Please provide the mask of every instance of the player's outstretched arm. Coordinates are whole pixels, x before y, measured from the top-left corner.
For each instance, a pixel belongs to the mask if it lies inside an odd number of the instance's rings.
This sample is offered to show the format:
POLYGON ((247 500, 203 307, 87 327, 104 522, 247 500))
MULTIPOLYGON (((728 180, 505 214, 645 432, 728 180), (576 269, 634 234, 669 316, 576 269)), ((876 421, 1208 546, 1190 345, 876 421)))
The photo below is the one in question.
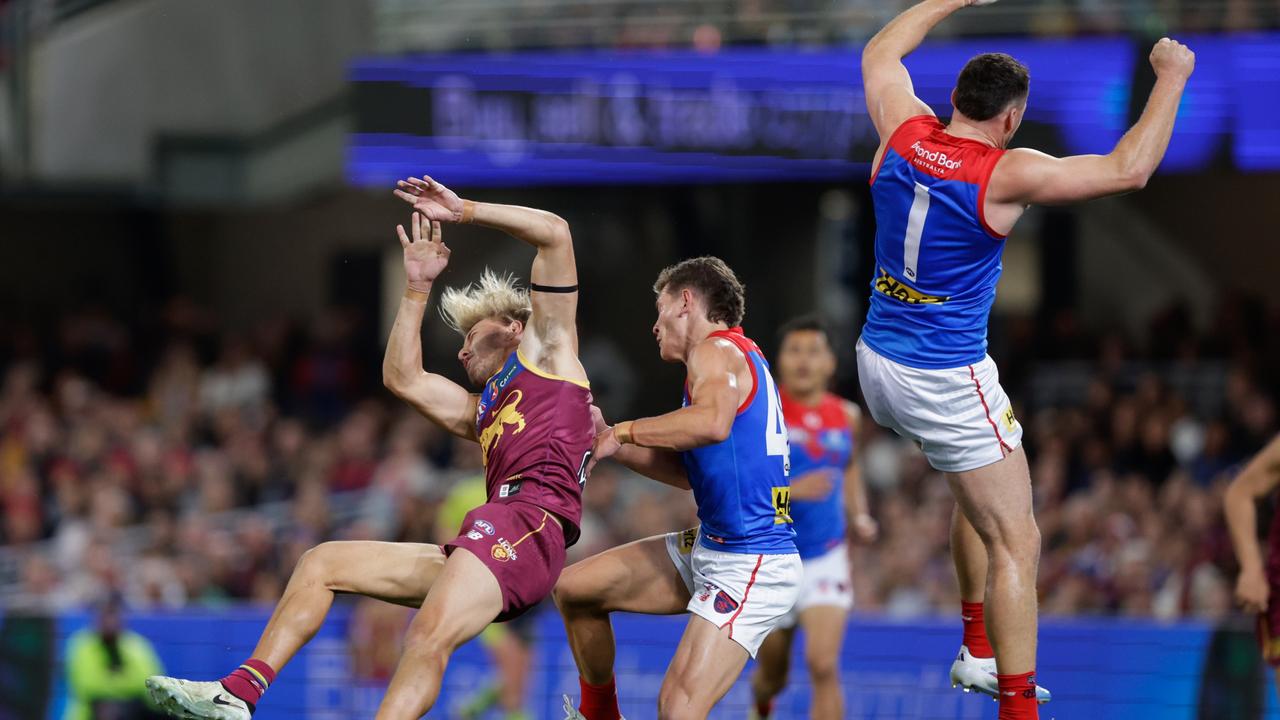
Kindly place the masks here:
POLYGON ((861 422, 861 409, 853 402, 845 402, 845 409, 854 442, 854 450, 844 471, 844 500, 848 525, 849 536, 859 542, 868 543, 873 542, 878 536, 878 524, 871 515, 867 492, 860 468, 858 449, 860 445, 858 438, 861 422))
POLYGON ((443 243, 440 225, 415 212, 411 220, 411 234, 407 234, 403 226, 396 227, 403 250, 407 288, 401 300, 384 355, 383 372, 384 385, 393 393, 410 404, 426 417, 452 434, 468 439, 475 440, 474 421, 477 397, 443 376, 425 372, 422 364, 421 333, 422 322, 434 281, 447 265, 450 251, 443 243))
POLYGON ((586 375, 577 358, 576 310, 578 299, 577 287, 578 279, 572 239, 568 223, 554 213, 526 207, 477 202, 462 199, 454 192, 425 174, 421 179, 412 177, 399 182, 395 194, 430 219, 443 222, 472 223, 500 230, 533 246, 537 251, 530 276, 533 314, 520 348, 545 370, 575 380, 586 381, 586 375))
MULTIPOLYGON (((598 434, 593 451, 592 466, 601 460, 622 453, 623 457, 634 461, 644 457, 659 460, 668 468, 674 460, 679 460, 678 452, 721 442, 729 436, 741 402, 751 388, 741 389, 738 379, 740 374, 748 372, 742 352, 726 341, 713 339, 701 342, 692 352, 687 363, 690 403, 681 409, 660 416, 620 422, 598 434), (641 453, 632 447, 647 451, 658 451, 641 453)), ((656 479, 662 479, 624 460, 633 469, 656 479)))
POLYGON ((1265 575, 1262 555, 1257 538, 1257 516, 1255 502, 1275 489, 1280 483, 1280 436, 1277 436, 1255 457, 1246 466, 1229 485, 1224 498, 1224 511, 1231 538, 1241 570, 1236 589, 1236 598, 1248 611, 1259 612, 1266 609, 1269 599, 1269 584, 1265 575))
POLYGON ((886 140, 902 122, 913 116, 934 114, 930 107, 915 96, 911 78, 902 60, 919 46, 931 29, 951 14, 969 5, 986 4, 993 1, 953 0, 926 0, 904 11, 877 33, 864 48, 861 62, 864 91, 869 113, 882 141, 886 140))
MULTIPOLYGON (((687 490, 691 488, 681 454, 672 451, 643 447, 632 444, 617 444, 613 437, 615 428, 607 423, 598 407, 592 406, 592 413, 597 435, 595 447, 611 443, 618 446, 612 450, 611 458, 636 472, 649 478, 677 488, 687 490)), ((588 467, 588 473, 593 469, 597 461, 594 456, 593 448, 593 458, 588 467)))
POLYGON ((1155 45, 1149 58, 1158 78, 1140 118, 1109 154, 1057 158, 1029 149, 1013 149, 1002 159, 992 177, 987 196, 988 202, 1019 204, 1062 204, 1093 199, 1137 190, 1144 187, 1161 162, 1169 144, 1177 112, 1186 83, 1194 69, 1195 55, 1188 47, 1165 37, 1155 45))

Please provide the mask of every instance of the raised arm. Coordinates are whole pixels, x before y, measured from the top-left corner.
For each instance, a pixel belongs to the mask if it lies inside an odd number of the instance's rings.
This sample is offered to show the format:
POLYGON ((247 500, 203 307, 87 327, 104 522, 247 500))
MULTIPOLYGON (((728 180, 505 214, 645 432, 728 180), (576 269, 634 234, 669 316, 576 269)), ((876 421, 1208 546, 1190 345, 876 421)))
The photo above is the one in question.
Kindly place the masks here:
POLYGON ((987 204, 1010 204, 1020 207, 1032 204, 1062 204, 1098 198, 1133 191, 1144 187, 1159 165, 1168 147, 1177 112, 1186 83, 1194 69, 1195 55, 1187 46, 1165 37, 1154 46, 1150 57, 1157 79, 1140 119, 1121 139, 1110 153, 1103 155, 1086 155, 1057 158, 1029 149, 1015 149, 1008 152, 993 173, 987 196, 987 204))
POLYGON ((975 1, 969 0, 925 0, 903 12, 878 32, 863 49, 861 64, 864 93, 870 116, 883 143, 908 118, 920 115, 935 115, 929 106, 915 96, 912 80, 902 60, 919 46, 931 29, 951 14, 969 5, 986 4, 995 0, 975 1))
POLYGON ((531 208, 463 200, 458 195, 429 176, 400 181, 395 194, 430 219, 443 222, 472 223, 500 230, 534 247, 537 251, 530 276, 531 288, 532 316, 520 348, 545 370, 577 380, 586 381, 586 375, 577 358, 576 306, 578 300, 576 262, 568 223, 553 213, 531 208))
MULTIPOLYGON (((727 341, 714 339, 701 342, 692 352, 688 362, 690 403, 681 409, 659 416, 621 422, 604 430, 597 437, 593 451, 592 465, 631 446, 671 454, 667 457, 630 450, 625 451, 634 462, 642 457, 663 460, 670 468, 670 456, 677 457, 679 452, 720 442, 728 438, 741 403, 751 391, 750 370, 741 351, 727 341)), ((646 472, 642 467, 632 466, 636 471, 656 479, 663 480, 646 472)))
POLYGON ((403 250, 407 282, 407 288, 401 300, 384 355, 383 372, 384 385, 394 394, 407 402, 427 418, 452 434, 475 441, 474 421, 477 397, 443 376, 425 372, 422 363, 421 332, 423 319, 434 280, 447 265, 450 250, 442 241, 440 225, 415 212, 411 221, 411 237, 401 225, 396 227, 403 250))
POLYGON ((1263 558, 1257 536, 1256 500, 1272 492, 1280 483, 1280 436, 1277 436, 1241 471, 1229 485, 1224 498, 1224 511, 1231 538, 1241 570, 1236 589, 1237 600, 1248 610, 1258 612, 1266 610, 1269 600, 1269 584, 1265 575, 1263 558))

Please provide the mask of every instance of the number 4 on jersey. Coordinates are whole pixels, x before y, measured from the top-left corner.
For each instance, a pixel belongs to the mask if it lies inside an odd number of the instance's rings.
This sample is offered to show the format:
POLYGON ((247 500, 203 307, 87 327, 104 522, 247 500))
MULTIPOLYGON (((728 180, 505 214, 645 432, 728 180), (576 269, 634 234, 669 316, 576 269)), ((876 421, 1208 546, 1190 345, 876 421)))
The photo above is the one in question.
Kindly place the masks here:
POLYGON ((769 456, 783 456, 784 472, 789 475, 790 469, 790 458, 788 434, 785 425, 785 420, 780 408, 780 398, 773 379, 769 373, 760 373, 764 376, 768 406, 765 437, 766 451, 769 456))

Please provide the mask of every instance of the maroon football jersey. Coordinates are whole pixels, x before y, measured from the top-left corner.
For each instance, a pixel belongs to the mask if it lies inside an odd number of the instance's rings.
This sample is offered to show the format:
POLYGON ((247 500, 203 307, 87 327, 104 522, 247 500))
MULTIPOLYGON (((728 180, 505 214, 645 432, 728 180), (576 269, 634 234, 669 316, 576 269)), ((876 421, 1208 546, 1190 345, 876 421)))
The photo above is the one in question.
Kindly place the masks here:
POLYGON ((578 539, 581 516, 581 495, 585 480, 585 469, 594 438, 594 426, 590 411, 592 400, 588 385, 545 373, 524 359, 518 351, 511 355, 501 370, 490 378, 480 396, 477 408, 476 429, 484 460, 489 502, 526 501, 553 513, 563 520, 566 546, 571 546, 578 539))

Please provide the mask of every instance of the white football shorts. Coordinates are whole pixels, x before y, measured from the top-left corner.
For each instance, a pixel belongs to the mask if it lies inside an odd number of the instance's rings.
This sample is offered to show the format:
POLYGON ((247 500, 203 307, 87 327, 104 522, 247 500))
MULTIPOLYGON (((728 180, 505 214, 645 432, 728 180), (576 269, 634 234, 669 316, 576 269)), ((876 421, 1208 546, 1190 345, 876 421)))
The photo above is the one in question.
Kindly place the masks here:
POLYGON ((803 560, 803 575, 799 598, 795 606, 779 623, 779 627, 790 628, 796 626, 800 612, 813 607, 835 607, 848 611, 855 605, 847 543, 842 542, 822 555, 803 560))
POLYGON ((915 442, 935 469, 944 472, 965 472, 998 462, 1020 445, 1024 431, 1014 415, 1010 400, 1000 385, 997 367, 988 355, 975 364, 946 369, 923 369, 906 366, 880 355, 860 341, 856 344, 860 382, 867 408, 876 422, 915 442))
POLYGON ((703 547, 697 529, 666 534, 667 551, 691 595, 688 611, 711 622, 718 628, 729 627, 729 637, 743 647, 754 658, 762 642, 794 605, 799 595, 803 570, 799 554, 748 554, 723 552, 703 547))

